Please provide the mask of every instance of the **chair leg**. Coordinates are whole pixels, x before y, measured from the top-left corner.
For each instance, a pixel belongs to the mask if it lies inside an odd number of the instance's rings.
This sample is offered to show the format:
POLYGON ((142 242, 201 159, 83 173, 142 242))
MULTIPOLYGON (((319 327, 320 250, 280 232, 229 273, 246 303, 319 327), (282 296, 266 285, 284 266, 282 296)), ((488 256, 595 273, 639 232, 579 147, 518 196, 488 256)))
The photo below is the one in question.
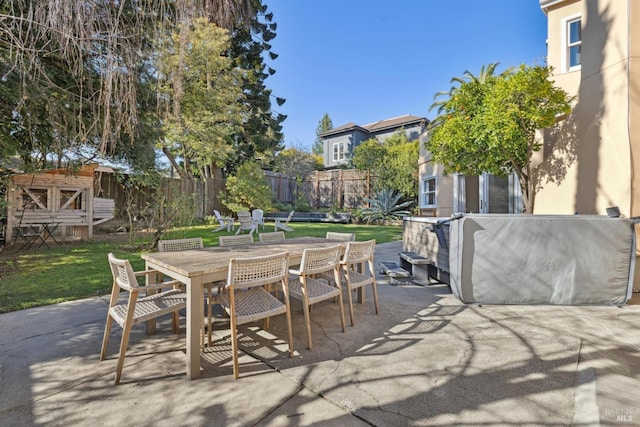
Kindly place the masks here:
POLYGON ((179 311, 174 311, 172 314, 172 326, 173 332, 177 334, 179 331, 179 311))
POLYGON ((118 360, 116 370, 115 381, 115 385, 119 385, 123 367, 130 334, 132 328, 133 318, 137 296, 137 292, 131 292, 128 299, 127 314, 122 327, 123 329, 118 360))
POLYGON ((108 314, 107 317, 103 339, 101 351, 100 358, 101 361, 105 360, 107 351, 108 343, 109 338, 112 326, 113 320, 110 314, 108 314))
POLYGON ((231 338, 232 352, 233 366, 233 370, 234 376, 237 380, 239 377, 239 370, 238 351, 238 347, 237 326, 233 315, 232 314, 231 338))
POLYGON ((115 384, 118 385, 120 381, 121 376, 123 367, 130 334, 132 326, 129 321, 123 326, 122 336, 119 355, 116 369, 115 384))
POLYGON ((372 289, 374 302, 376 314, 377 316, 379 313, 379 307, 377 291, 377 287, 375 282, 373 283, 372 284, 372 289))
POLYGON ((286 307, 286 312, 285 312, 287 323, 288 335, 289 353, 289 357, 293 357, 293 343, 292 326, 291 315, 290 302, 289 298, 287 284, 285 280, 282 287, 283 297, 286 307))
POLYGON ((305 320, 307 332, 308 348, 310 351, 312 348, 312 341, 311 330, 309 306, 308 299, 305 292, 305 294, 303 297, 303 309, 305 320))
POLYGON ((345 332, 345 316, 344 312, 343 299, 342 292, 340 292, 338 296, 339 304, 340 308, 341 324, 342 328, 342 332, 345 332))
POLYGON ((207 284, 207 313, 208 319, 207 330, 208 346, 211 347, 212 337, 212 332, 213 320, 212 313, 213 309, 212 294, 212 284, 207 284))
POLYGON ((351 324, 351 326, 354 326, 353 305, 352 296, 352 290, 350 285, 349 278, 347 278, 347 292, 349 307, 349 312, 351 324))

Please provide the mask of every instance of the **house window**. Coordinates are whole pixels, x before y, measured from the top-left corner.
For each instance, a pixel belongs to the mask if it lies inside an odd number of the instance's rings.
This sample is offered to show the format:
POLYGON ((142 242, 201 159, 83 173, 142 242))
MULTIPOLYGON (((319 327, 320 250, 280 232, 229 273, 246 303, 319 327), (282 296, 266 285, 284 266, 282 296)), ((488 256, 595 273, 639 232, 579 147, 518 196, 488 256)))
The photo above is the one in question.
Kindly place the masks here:
POLYGON ((422 186, 422 208, 436 207, 436 177, 434 176, 423 179, 422 186))
POLYGON ((333 146, 333 160, 335 161, 344 160, 344 143, 340 142, 341 143, 334 143, 333 146))
POLYGON ((566 20, 566 62, 567 70, 571 71, 579 69, 581 64, 581 18, 566 20))

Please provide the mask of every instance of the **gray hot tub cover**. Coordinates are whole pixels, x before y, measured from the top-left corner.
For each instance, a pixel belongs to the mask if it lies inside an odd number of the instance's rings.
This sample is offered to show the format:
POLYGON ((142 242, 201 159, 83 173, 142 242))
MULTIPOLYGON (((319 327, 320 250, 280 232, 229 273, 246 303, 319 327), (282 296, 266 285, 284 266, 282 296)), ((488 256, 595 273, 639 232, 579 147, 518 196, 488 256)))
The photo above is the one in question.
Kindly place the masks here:
POLYGON ((600 216, 493 215, 467 215, 462 219, 451 222, 449 249, 450 286, 455 296, 467 303, 508 304, 560 304, 564 305, 595 304, 623 305, 631 298, 636 251, 634 225, 636 220, 625 218, 611 218, 600 216))

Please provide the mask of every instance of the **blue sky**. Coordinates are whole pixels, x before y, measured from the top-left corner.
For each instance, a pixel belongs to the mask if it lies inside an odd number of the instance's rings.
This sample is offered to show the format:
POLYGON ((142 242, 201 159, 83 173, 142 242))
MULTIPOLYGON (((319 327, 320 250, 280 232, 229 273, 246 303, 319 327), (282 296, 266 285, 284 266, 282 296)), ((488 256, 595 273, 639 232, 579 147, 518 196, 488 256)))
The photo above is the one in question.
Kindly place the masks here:
POLYGON ((539 6, 539 0, 394 0, 265 0, 278 26, 272 49, 279 57, 269 63, 277 72, 265 82, 275 95, 286 98, 286 103, 279 108, 274 102, 274 110, 289 116, 284 123, 285 145, 309 150, 315 138, 315 130, 324 113, 328 113, 335 127, 351 122, 361 125, 388 118, 409 114, 433 118, 435 112, 428 111, 436 93, 450 88, 450 78, 462 75, 466 69, 477 75, 482 65, 497 62, 501 63, 497 71, 522 64, 543 64, 546 53, 546 18, 539 6))

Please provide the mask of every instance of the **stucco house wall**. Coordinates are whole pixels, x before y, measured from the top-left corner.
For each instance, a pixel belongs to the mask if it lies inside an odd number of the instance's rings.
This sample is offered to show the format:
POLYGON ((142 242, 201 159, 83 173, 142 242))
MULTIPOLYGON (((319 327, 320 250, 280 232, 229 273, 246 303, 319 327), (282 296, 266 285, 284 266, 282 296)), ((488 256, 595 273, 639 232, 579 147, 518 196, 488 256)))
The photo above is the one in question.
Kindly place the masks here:
POLYGON ((632 131, 632 126, 639 118, 637 93, 633 94, 633 66, 637 59, 633 59, 632 36, 638 37, 632 29, 640 25, 637 2, 613 0, 588 1, 584 0, 568 0, 560 1, 540 0, 541 6, 548 18, 548 64, 553 67, 555 84, 576 97, 573 112, 560 123, 557 131, 546 131, 539 166, 541 188, 537 194, 535 213, 573 214, 604 214, 609 206, 617 205, 625 216, 638 215, 639 207, 633 205, 640 187, 634 180, 633 163, 639 153, 639 139, 632 131), (569 70, 566 63, 566 21, 580 16, 582 29, 581 64, 578 70, 569 70))

